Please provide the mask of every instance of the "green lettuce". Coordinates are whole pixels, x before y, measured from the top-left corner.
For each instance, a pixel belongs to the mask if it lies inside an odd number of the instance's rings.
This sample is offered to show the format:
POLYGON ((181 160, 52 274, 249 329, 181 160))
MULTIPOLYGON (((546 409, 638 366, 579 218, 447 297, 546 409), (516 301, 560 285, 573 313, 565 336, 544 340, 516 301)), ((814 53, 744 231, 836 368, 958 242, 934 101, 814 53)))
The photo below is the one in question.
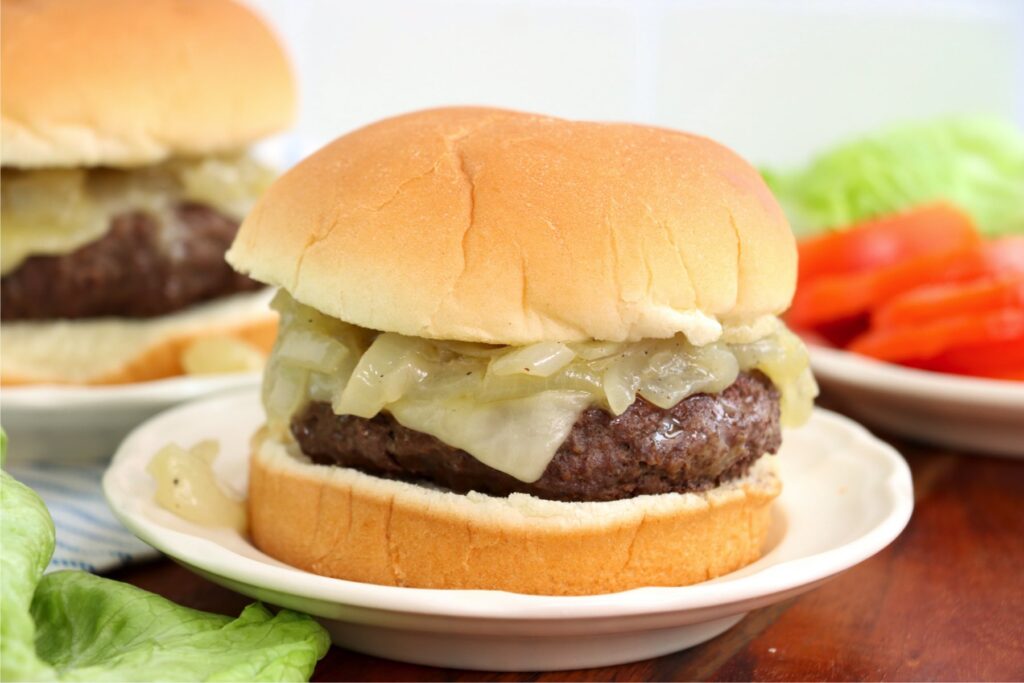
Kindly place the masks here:
MULTIPOLYGON (((52 668, 37 658, 34 645, 36 626, 30 612, 32 597, 52 554, 55 542, 55 532, 52 520, 42 501, 32 490, 16 481, 5 472, 0 471, 0 540, 2 544, 0 555, 0 679, 5 681, 18 680, 54 680, 57 674, 52 668)), ((6 434, 0 441, 0 461, 5 458, 6 434)))
POLYGON ((0 536, 4 545, 0 558, 0 680, 77 681, 209 680, 224 681, 306 681, 330 644, 325 630, 309 617, 285 609, 274 615, 259 603, 248 606, 237 619, 186 608, 130 585, 74 570, 43 574, 54 549, 55 535, 53 521, 39 496, 5 472, 0 472, 0 536))
POLYGON ((798 236, 817 233, 936 200, 948 200, 971 214, 982 233, 992 236, 1024 233, 1024 132, 1009 122, 995 118, 975 116, 950 118, 898 127, 843 145, 816 158, 808 167, 794 172, 763 171, 764 176, 785 209, 798 236))

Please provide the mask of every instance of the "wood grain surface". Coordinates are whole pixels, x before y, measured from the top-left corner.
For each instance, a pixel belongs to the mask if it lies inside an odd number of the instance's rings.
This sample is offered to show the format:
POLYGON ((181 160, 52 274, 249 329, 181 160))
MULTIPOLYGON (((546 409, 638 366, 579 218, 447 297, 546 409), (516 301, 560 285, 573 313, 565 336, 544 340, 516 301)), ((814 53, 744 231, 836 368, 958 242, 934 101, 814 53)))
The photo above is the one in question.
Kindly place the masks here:
MULTIPOLYGON (((1024 461, 990 458, 892 441, 909 461, 915 479, 916 509, 908 528, 888 549, 806 595, 751 613, 731 630, 700 646, 657 659, 613 667, 551 673, 495 674, 431 668, 393 662, 333 648, 317 667, 314 680, 364 681, 525 680, 725 680, 1024 680, 1024 461)), ((192 607, 236 615, 249 600, 206 581, 165 559, 117 571, 114 576, 192 607)))

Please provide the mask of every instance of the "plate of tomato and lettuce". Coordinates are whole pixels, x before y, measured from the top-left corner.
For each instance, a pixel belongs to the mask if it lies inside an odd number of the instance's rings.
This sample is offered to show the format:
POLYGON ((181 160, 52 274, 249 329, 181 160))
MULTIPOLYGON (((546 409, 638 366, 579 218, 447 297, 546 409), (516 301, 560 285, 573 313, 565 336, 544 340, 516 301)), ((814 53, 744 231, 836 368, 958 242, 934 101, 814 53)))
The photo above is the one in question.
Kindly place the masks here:
POLYGON ((1011 125, 988 119, 954 119, 892 130, 826 154, 805 170, 790 175, 766 174, 789 214, 798 235, 800 257, 797 290, 786 322, 808 341, 815 373, 831 397, 846 411, 884 429, 923 440, 997 454, 1024 456, 1024 135, 1011 125))

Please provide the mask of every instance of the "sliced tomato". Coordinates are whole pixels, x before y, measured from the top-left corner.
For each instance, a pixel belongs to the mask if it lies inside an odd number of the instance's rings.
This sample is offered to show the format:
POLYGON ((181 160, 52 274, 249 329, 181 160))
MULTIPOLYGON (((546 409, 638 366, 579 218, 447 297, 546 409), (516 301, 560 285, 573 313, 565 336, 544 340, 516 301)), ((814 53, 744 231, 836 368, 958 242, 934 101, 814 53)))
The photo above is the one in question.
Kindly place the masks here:
POLYGON ((985 277, 999 277, 1016 274, 1024 274, 1024 237, 1011 237, 990 241, 959 249, 928 253, 904 260, 896 264, 856 273, 823 276, 799 285, 786 319, 794 327, 806 329, 868 313, 904 293, 922 286, 962 282, 985 277))
POLYGON ((998 276, 983 278, 960 283, 947 283, 923 286, 901 294, 879 307, 873 312, 871 320, 872 327, 879 329, 921 324, 948 317, 981 313, 1003 308, 1018 307, 1024 309, 1024 274, 998 276))
POLYGON ((929 283, 962 281, 976 278, 984 273, 984 265, 979 249, 976 246, 927 254, 904 260, 894 265, 859 273, 824 276, 799 286, 785 318, 795 328, 809 328, 866 313, 879 305, 904 292, 929 283))
POLYGON ((928 369, 943 372, 993 378, 1024 380, 1024 334, 999 341, 951 349, 926 362, 923 366, 928 369))
POLYGON ((908 258, 931 252, 951 250, 978 243, 980 239, 970 216, 951 204, 940 203, 916 208, 908 212, 887 216, 853 226, 842 231, 822 235, 803 240, 799 244, 799 281, 803 283, 824 275, 848 274, 891 265, 908 258))
POLYGON ((1024 274, 1024 236, 1014 236, 1001 238, 985 242, 981 248, 987 272, 993 275, 1016 274, 1024 274))
POLYGON ((970 314, 946 318, 920 325, 900 327, 891 329, 874 329, 855 339, 849 344, 849 350, 882 360, 894 362, 903 362, 919 360, 930 360, 955 349, 1015 340, 1024 335, 1024 309, 1014 307, 978 314, 970 314))

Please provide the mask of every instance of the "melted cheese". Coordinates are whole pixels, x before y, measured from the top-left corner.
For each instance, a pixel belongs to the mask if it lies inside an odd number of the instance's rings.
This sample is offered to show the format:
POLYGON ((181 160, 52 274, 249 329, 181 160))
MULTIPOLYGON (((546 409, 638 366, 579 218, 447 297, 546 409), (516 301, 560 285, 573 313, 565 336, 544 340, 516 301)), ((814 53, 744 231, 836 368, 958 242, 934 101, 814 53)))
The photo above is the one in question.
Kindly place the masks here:
POLYGON ((273 304, 282 315, 279 336, 265 375, 264 400, 271 429, 285 431, 292 415, 309 401, 329 401, 335 413, 370 418, 382 411, 390 412, 401 425, 435 436, 447 444, 466 451, 485 464, 524 481, 538 480, 581 413, 593 405, 619 416, 640 396, 665 410, 696 393, 719 393, 733 383, 740 371, 759 370, 769 377, 781 393, 782 423, 790 427, 807 420, 817 392, 803 344, 776 319, 761 338, 741 343, 714 342, 696 346, 684 336, 627 343, 594 342, 574 343, 543 342, 523 348, 421 339, 392 333, 376 333, 335 320, 298 303, 282 291, 273 304))

